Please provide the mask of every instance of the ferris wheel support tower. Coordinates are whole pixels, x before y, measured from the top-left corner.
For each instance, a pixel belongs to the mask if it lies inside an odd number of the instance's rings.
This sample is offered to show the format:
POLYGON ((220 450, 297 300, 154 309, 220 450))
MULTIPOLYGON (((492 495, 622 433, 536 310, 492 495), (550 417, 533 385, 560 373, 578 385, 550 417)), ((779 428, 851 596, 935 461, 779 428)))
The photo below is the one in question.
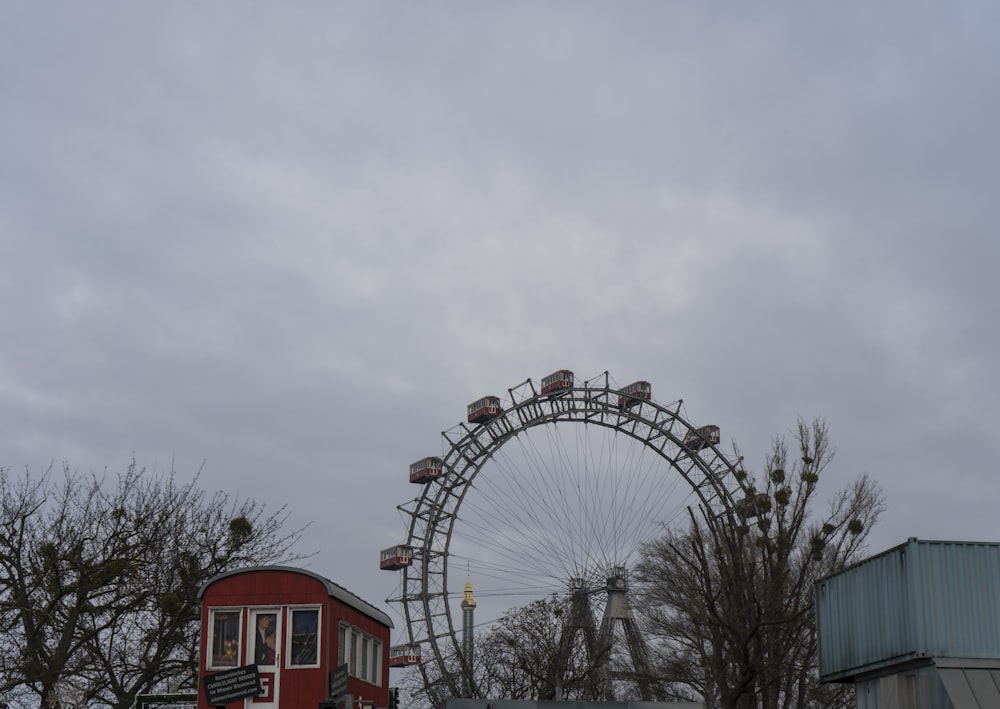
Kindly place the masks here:
POLYGON ((616 567, 614 575, 608 579, 606 587, 607 601, 598 639, 598 648, 601 653, 597 668, 601 683, 602 695, 609 700, 613 699, 610 665, 615 621, 621 623, 634 670, 634 678, 639 687, 642 701, 653 701, 660 694, 656 691, 648 649, 633 617, 628 599, 628 585, 625 567, 616 567))
POLYGON ((580 579, 573 579, 569 612, 561 632, 558 652, 552 671, 557 698, 561 700, 564 680, 570 661, 570 656, 577 637, 582 632, 590 672, 587 678, 589 695, 609 700, 614 700, 612 664, 616 623, 621 625, 634 671, 632 677, 638 686, 642 701, 655 701, 659 695, 657 684, 653 674, 648 649, 633 617, 628 597, 627 569, 621 566, 615 568, 604 587, 588 589, 584 587, 580 579), (595 627, 590 597, 603 592, 608 595, 599 632, 595 627))

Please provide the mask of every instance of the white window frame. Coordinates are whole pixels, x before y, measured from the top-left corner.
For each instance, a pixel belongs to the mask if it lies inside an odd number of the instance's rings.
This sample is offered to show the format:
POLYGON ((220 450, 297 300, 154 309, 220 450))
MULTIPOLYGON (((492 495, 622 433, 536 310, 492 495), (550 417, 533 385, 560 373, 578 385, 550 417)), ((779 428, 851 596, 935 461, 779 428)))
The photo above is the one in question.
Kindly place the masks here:
POLYGON ((295 669, 306 668, 317 668, 321 666, 322 650, 322 605, 302 605, 300 606, 286 606, 287 628, 285 634, 286 648, 285 646, 286 667, 295 669), (294 613, 299 612, 312 612, 316 612, 316 658, 314 663, 306 664, 294 664, 294 655, 292 651, 292 644, 294 633, 294 613))
POLYGON ((205 664, 207 670, 216 670, 229 669, 240 666, 243 640, 243 626, 244 620, 242 607, 214 607, 209 609, 208 626, 207 630, 208 636, 205 664), (236 656, 233 664, 221 665, 213 664, 216 625, 215 621, 217 614, 234 612, 237 616, 236 656))
POLYGON ((376 686, 381 686, 382 682, 382 641, 372 635, 371 640, 371 646, 372 656, 369 665, 370 671, 372 674, 372 679, 370 683, 376 686))
POLYGON ((382 669, 383 665, 381 656, 382 640, 375 636, 347 623, 341 622, 338 628, 338 663, 347 663, 349 675, 374 686, 382 687, 382 669), (367 653, 364 651, 367 644, 367 653))

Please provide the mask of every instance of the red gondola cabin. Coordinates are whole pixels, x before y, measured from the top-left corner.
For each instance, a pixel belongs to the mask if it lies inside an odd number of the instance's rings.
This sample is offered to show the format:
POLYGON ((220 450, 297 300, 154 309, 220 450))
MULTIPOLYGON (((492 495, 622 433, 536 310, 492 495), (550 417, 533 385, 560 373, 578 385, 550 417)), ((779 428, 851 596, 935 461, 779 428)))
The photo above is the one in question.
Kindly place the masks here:
POLYGON ((574 375, 572 371, 564 369, 548 375, 541 380, 541 389, 540 394, 545 395, 567 389, 572 388, 574 381, 574 375))
POLYGON ((486 396, 468 405, 468 423, 483 423, 493 419, 502 414, 501 403, 499 397, 493 396, 486 396))
POLYGON ((198 709, 209 709, 205 679, 217 673, 255 667, 263 689, 258 695, 229 702, 226 707, 245 709, 302 709, 330 699, 332 674, 339 667, 347 665, 347 693, 378 706, 388 706, 388 661, 391 620, 386 614, 330 580, 307 570, 278 566, 246 568, 224 573, 208 581, 198 592, 202 604, 201 675, 198 709))
POLYGON ((715 425, 708 425, 688 432, 684 440, 684 447, 692 451, 700 450, 709 444, 716 445, 720 443, 721 439, 719 426, 715 425))
POLYGON ((389 667, 404 667, 419 664, 421 660, 421 652, 419 644, 405 644, 392 647, 389 654, 389 667))
POLYGON ((619 392, 618 406, 625 409, 630 408, 644 401, 651 400, 651 384, 647 381, 637 381, 621 389, 619 392))
POLYGON ((443 462, 441 458, 433 457, 427 457, 410 465, 410 471, 409 476, 410 482, 420 484, 427 483, 442 476, 443 474, 443 462))
POLYGON ((402 544, 401 544, 382 550, 380 554, 380 569, 385 570, 398 570, 412 565, 414 551, 412 547, 402 544))

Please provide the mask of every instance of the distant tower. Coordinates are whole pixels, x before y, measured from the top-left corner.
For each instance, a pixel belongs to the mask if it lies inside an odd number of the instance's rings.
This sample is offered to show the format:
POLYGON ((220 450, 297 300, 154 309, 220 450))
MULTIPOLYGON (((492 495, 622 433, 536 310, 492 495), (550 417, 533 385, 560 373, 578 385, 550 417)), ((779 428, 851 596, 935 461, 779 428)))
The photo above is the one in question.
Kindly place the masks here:
POLYGON ((473 591, 471 581, 467 581, 464 588, 464 598, 461 604, 463 620, 463 637, 462 642, 463 658, 466 668, 466 682, 465 693, 467 698, 471 698, 473 693, 472 682, 474 659, 474 612, 477 604, 473 597, 473 591))

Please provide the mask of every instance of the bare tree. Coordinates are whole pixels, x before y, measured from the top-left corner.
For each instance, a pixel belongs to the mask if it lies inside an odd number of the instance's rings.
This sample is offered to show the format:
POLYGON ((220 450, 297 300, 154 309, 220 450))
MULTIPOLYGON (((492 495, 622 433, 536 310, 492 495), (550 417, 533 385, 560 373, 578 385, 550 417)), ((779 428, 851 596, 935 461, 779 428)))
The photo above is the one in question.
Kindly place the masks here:
POLYGON ((710 709, 814 709, 851 706, 844 688, 819 685, 812 590, 814 581, 861 558, 867 534, 885 507, 879 486, 865 474, 835 495, 821 518, 813 512, 818 482, 833 457, 826 423, 820 419, 809 423, 800 420, 795 432, 796 460, 792 460, 784 438, 777 438, 766 459, 767 475, 759 481, 740 471, 750 495, 721 517, 701 508, 690 510, 689 528, 669 531, 645 548, 636 576, 642 590, 645 629, 658 640, 659 665, 664 676, 698 694, 710 709))
POLYGON ((285 531, 288 514, 283 508, 272 512, 252 501, 234 499, 224 493, 209 494, 197 487, 197 480, 179 484, 174 475, 144 471, 132 462, 123 474, 111 478, 77 474, 64 467, 61 478, 48 471, 36 477, 28 471, 16 478, 0 469, 0 654, 0 694, 34 695, 42 709, 66 704, 130 707, 136 695, 164 689, 193 688, 196 683, 199 622, 198 589, 207 580, 221 571, 242 566, 291 560, 302 530, 285 531))
MULTIPOLYGON (((561 684, 562 697, 567 700, 597 700, 594 677, 598 667, 581 638, 576 639, 567 652, 561 653, 560 644, 569 607, 569 598, 553 595, 510 610, 476 636, 473 681, 476 696, 498 699, 554 699, 557 683, 561 684), (566 659, 559 662, 560 655, 566 659)), ((442 677, 431 676, 426 683, 418 671, 411 671, 402 681, 403 689, 409 700, 406 706, 435 707, 450 696, 448 686, 462 686, 462 682, 448 682, 442 677)), ((447 663, 448 670, 457 675, 462 672, 462 665, 456 656, 447 663)))
POLYGON ((558 691, 565 700, 599 699, 594 693, 596 666, 581 638, 568 638, 565 652, 560 646, 569 607, 569 598, 554 595, 508 611, 494 624, 483 638, 477 654, 479 660, 477 675, 481 695, 492 698, 531 699, 555 699, 558 691))

